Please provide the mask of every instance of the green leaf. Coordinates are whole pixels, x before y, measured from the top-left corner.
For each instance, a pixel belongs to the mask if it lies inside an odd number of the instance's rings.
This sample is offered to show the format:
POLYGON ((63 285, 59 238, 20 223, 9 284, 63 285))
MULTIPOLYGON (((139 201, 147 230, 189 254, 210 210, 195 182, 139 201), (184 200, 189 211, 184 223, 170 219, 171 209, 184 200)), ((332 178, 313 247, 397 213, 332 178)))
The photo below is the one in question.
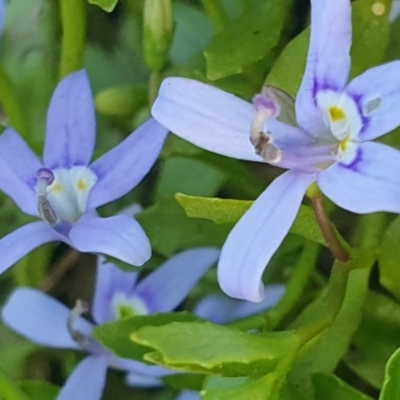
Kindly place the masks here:
POLYGON ((367 300, 364 306, 362 321, 353 339, 351 349, 344 359, 346 365, 368 383, 376 388, 380 388, 384 379, 384 371, 386 363, 391 355, 400 345, 400 305, 384 296, 371 292, 368 296, 367 300))
POLYGON ((144 359, 173 369, 202 373, 214 373, 225 376, 252 375, 266 374, 274 369, 279 361, 293 351, 297 343, 297 338, 289 332, 272 333, 260 335, 243 332, 236 328, 216 325, 206 322, 178 323, 177 322, 157 327, 148 326, 140 329, 131 335, 131 339, 140 345, 153 348, 155 351, 145 355, 144 359))
POLYGON ((157 252, 166 257, 170 257, 178 251, 190 248, 202 246, 212 246, 221 247, 232 227, 230 224, 217 226, 210 221, 188 218, 185 213, 175 200, 168 200, 156 204, 142 212, 136 217, 143 227, 150 238, 153 247, 153 251, 157 252))
MULTIPOLYGON (((352 65, 351 76, 357 76, 369 68, 382 62, 388 40, 388 12, 391 6, 391 0, 386 0, 379 2, 386 8, 386 13, 381 16, 374 14, 372 5, 377 2, 374 0, 358 0, 353 3, 352 22, 353 20, 353 38, 351 51, 352 65)), ((310 29, 308 28, 290 42, 279 56, 266 80, 265 84, 275 86, 293 95, 297 93, 301 83, 305 68, 309 42, 310 29)))
MULTIPOLYGON (((188 196, 177 192, 175 198, 183 208, 188 216, 194 218, 198 218, 209 219, 218 224, 236 223, 251 206, 253 201, 213 198, 208 198, 192 196, 188 196)), ((291 233, 295 233, 315 242, 322 244, 326 246, 326 243, 319 228, 312 209, 308 206, 302 205, 294 223, 291 229, 291 233)))
POLYGON ((226 180, 226 176, 222 170, 203 161, 196 159, 185 157, 172 157, 167 159, 163 165, 156 194, 156 201, 174 198, 175 193, 183 191, 195 195, 210 196, 215 195, 222 186, 226 180))
POLYGON ((179 313, 165 313, 135 316, 128 319, 122 320, 101 325, 94 327, 93 336, 104 346, 120 357, 133 359, 143 361, 143 356, 149 349, 131 341, 130 336, 132 333, 144 326, 158 326, 170 323, 173 321, 185 322, 190 321, 198 321, 199 318, 187 312, 179 313))
POLYGON ((27 380, 20 382, 20 386, 24 392, 29 396, 29 400, 55 400, 58 395, 60 391, 60 388, 50 383, 45 381, 27 380))
POLYGON ((306 65, 306 60, 309 42, 310 31, 308 27, 306 30, 301 33, 290 42, 288 44, 282 52, 275 63, 265 82, 266 85, 272 85, 293 95, 296 95, 300 86, 306 65))
MULTIPOLYGON (((319 336, 304 352, 298 360, 296 366, 291 372, 289 376, 290 383, 295 387, 308 399, 314 398, 313 395, 314 389, 312 383, 312 375, 317 372, 333 372, 349 348, 352 338, 358 327, 362 316, 362 309, 368 290, 368 283, 372 266, 374 262, 374 256, 372 252, 368 252, 363 249, 359 254, 353 253, 353 258, 344 301, 342 306, 332 325, 319 336)), ((323 318, 326 314, 326 305, 323 295, 307 308, 296 322, 296 326, 323 318)))
POLYGON ((229 25, 219 34, 215 36, 211 44, 205 52, 205 56, 207 61, 207 75, 209 79, 214 80, 220 79, 228 76, 241 73, 246 67, 266 57, 273 48, 278 44, 287 14, 291 4, 291 0, 270 0, 253 9, 229 25))
POLYGON ((202 400, 229 400, 233 399, 238 400, 262 400, 269 399, 269 396, 274 389, 275 383, 278 377, 273 373, 271 373, 262 378, 242 377, 237 378, 215 377, 211 377, 206 380, 205 385, 202 391, 202 400))
POLYGON ((385 373, 385 378, 382 389, 380 395, 379 400, 395 400, 400 398, 400 378, 399 380, 400 372, 400 347, 393 354, 390 358, 386 366, 385 373))
POLYGON ((118 0, 88 0, 89 4, 93 4, 98 6, 107 12, 112 12, 117 4, 118 2, 118 0))
POLYGON ((400 270, 398 261, 400 258, 400 217, 397 217, 389 226, 384 235, 381 244, 378 255, 379 268, 380 274, 379 278, 381 284, 395 296, 400 300, 400 270))
POLYGON ((27 396, 18 385, 1 371, 0 372, 0 398, 3 400, 30 400, 27 396))
POLYGON ((312 378, 315 391, 315 399, 332 400, 372 400, 372 398, 360 392, 343 381, 339 378, 333 374, 315 373, 312 378))
POLYGON ((353 12, 352 16, 353 28, 353 40, 351 50, 352 65, 351 74, 351 78, 361 74, 371 67, 378 65, 383 61, 386 49, 389 39, 389 16, 392 0, 380 0, 378 4, 382 6, 385 11, 384 15, 378 15, 373 12, 377 0, 358 0, 353 3, 353 12))

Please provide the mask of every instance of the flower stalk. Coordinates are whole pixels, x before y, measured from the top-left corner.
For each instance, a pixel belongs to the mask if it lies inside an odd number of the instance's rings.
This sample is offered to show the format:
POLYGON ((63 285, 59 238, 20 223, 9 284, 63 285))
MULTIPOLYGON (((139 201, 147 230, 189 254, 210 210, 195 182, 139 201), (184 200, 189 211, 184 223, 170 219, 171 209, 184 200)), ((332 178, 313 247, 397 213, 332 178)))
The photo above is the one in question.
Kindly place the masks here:
POLYGON ((61 9, 62 29, 63 33, 62 38, 62 49, 60 69, 60 78, 63 78, 69 74, 77 71, 83 68, 84 53, 86 38, 86 15, 85 2, 82 0, 60 0, 61 9))

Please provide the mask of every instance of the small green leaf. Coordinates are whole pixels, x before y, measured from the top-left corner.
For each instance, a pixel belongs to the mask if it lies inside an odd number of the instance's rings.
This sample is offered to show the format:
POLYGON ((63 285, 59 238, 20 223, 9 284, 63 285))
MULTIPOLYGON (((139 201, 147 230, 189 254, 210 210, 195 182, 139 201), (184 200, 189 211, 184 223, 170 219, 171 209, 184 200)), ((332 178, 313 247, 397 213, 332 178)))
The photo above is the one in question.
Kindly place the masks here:
POLYGON ((252 375, 264 374, 273 371, 279 361, 293 351, 297 343, 297 338, 289 332, 271 333, 264 335, 251 334, 232 327, 215 325, 208 322, 173 323, 157 327, 147 326, 138 330, 131 335, 131 339, 140 345, 153 348, 155 351, 145 355, 144 359, 173 369, 202 373, 214 373, 225 376, 252 375))
POLYGON ((221 33, 215 36, 211 44, 205 52, 205 56, 207 61, 207 75, 209 79, 214 80, 220 79, 228 76, 241 73, 248 66, 266 57, 273 48, 277 45, 280 38, 286 17, 291 4, 291 0, 271 0, 262 3, 259 7, 253 8, 249 13, 245 13, 242 17, 228 25, 221 33))
MULTIPOLYGON (((176 199, 183 208, 188 216, 194 218, 198 218, 209 219, 218 224, 236 223, 251 206, 253 201, 213 198, 198 197, 194 196, 189 196, 179 193, 175 194, 176 199)), ((327 246, 315 218, 313 210, 309 206, 302 205, 294 223, 291 229, 291 233, 296 233, 308 239, 327 246)))
POLYGON ((400 372, 400 348, 393 353, 386 365, 385 373, 385 377, 384 381, 380 395, 379 400, 395 400, 400 398, 400 378, 399 380, 400 372))
POLYGON ((397 217, 389 226, 384 235, 382 241, 379 251, 378 257, 380 276, 380 283, 395 296, 400 300, 400 270, 399 266, 400 252, 400 217, 397 217))
POLYGON ((93 4, 98 6, 107 12, 112 12, 117 4, 118 2, 118 0, 88 0, 89 4, 93 4))
POLYGON ((343 381, 339 378, 333 374, 315 373, 312 378, 315 391, 315 399, 332 400, 372 400, 372 398, 360 392, 343 381))
POLYGON ((202 246, 212 246, 221 247, 232 227, 230 224, 217 226, 210 221, 188 218, 185 213, 175 200, 167 200, 156 204, 142 212, 136 217, 143 227, 150 238, 152 244, 153 250, 166 257, 170 257, 178 251, 190 248, 202 246))
POLYGON ((29 396, 29 400, 55 400, 60 392, 60 388, 50 383, 45 381, 26 380, 21 382, 20 381, 20 386, 24 392, 29 396))
POLYGON ((124 358, 128 358, 143 361, 143 355, 150 350, 130 340, 130 335, 137 330, 145 326, 157 326, 167 324, 173 321, 187 322, 188 321, 197 321, 200 319, 187 312, 183 312, 181 313, 169 313, 155 314, 135 316, 128 319, 122 320, 101 325, 94 327, 93 336, 103 345, 117 355, 124 358))

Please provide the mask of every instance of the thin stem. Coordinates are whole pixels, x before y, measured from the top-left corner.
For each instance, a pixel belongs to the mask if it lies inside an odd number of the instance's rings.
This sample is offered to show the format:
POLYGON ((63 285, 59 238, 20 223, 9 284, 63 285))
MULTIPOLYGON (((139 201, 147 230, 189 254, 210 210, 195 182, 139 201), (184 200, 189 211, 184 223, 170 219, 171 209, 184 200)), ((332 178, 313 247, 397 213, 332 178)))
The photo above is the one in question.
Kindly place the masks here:
POLYGON ((221 0, 202 0, 202 3, 204 8, 210 19, 213 23, 217 29, 218 31, 222 31, 228 21, 228 19, 225 11, 220 1, 221 0))
POLYGON ((313 273, 319 251, 319 245, 309 241, 305 246, 294 270, 294 272, 288 284, 284 295, 277 305, 263 313, 236 321, 231 325, 233 325, 243 330, 247 330, 259 328, 263 328, 264 331, 271 331, 284 319, 301 297, 312 273, 313 273))
POLYGON ((25 137, 28 137, 29 132, 28 123, 28 119, 24 113, 18 98, 16 92, 14 85, 10 78, 0 64, 0 100, 10 121, 10 125, 14 127, 17 131, 25 137))
POLYGON ((53 267, 52 271, 49 275, 44 283, 42 284, 40 289, 45 292, 50 292, 55 286, 63 277, 78 261, 81 255, 82 254, 75 250, 70 250, 68 254, 65 256, 53 267))
POLYGON ((148 92, 149 102, 150 107, 152 106, 157 97, 159 88, 161 83, 161 77, 159 72, 153 71, 150 75, 148 92))
POLYGON ((86 35, 86 12, 84 0, 60 0, 63 36, 62 39, 62 49, 60 71, 60 77, 62 78, 71 73, 80 70, 83 66, 86 35))
POLYGON ((313 187, 309 192, 307 192, 311 201, 318 223, 329 248, 336 259, 341 262, 346 262, 350 260, 350 255, 349 253, 342 244, 338 237, 338 233, 332 224, 327 213, 324 203, 323 197, 321 191, 317 187, 313 187))

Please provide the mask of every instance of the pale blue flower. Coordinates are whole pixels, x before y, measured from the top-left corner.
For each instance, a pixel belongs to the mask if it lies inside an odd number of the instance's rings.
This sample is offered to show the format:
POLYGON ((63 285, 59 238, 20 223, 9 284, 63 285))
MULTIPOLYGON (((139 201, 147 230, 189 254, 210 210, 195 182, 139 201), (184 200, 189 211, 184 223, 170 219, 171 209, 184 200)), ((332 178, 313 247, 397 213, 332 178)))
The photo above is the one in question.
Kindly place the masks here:
POLYGON ((295 112, 291 125, 284 104, 281 108, 268 89, 251 104, 211 86, 185 78, 169 78, 164 81, 152 110, 154 118, 177 135, 205 149, 227 156, 245 160, 269 163, 289 170, 276 179, 260 196, 232 230, 222 250, 218 270, 219 283, 229 296, 260 302, 263 297, 262 275, 266 266, 288 232, 295 218, 306 190, 311 183, 316 181, 325 195, 342 208, 357 213, 367 213, 381 211, 400 213, 400 153, 396 150, 372 140, 396 128, 400 123, 400 61, 395 61, 369 70, 347 84, 350 69, 351 23, 351 6, 349 0, 322 1, 312 0, 311 33, 306 70, 295 103, 295 112))
MULTIPOLYGON (((146 387, 162 385, 161 377, 171 374, 176 372, 158 366, 116 357, 94 340, 91 333, 95 325, 80 316, 83 310, 78 307, 71 311, 63 304, 44 293, 32 288, 18 288, 12 294, 2 310, 2 317, 5 324, 28 339, 40 345, 58 348, 66 348, 84 351, 89 354, 76 368, 63 387, 57 400, 100 400, 106 381, 106 372, 109 367, 127 372, 127 384, 146 387)), ((219 250, 212 248, 199 248, 186 251, 176 255, 142 280, 137 282, 138 274, 121 270, 112 264, 105 262, 103 257, 99 257, 96 283, 92 313, 94 322, 100 325, 129 316, 172 311, 181 303, 203 275, 218 260, 219 250)))
POLYGON ((116 147, 89 165, 94 151, 96 134, 96 123, 93 97, 86 71, 81 71, 65 77, 57 87, 53 95, 48 112, 46 137, 43 161, 38 158, 14 129, 8 128, 0 137, 0 189, 10 196, 24 213, 43 219, 22 227, 0 240, 0 274, 33 249, 47 242, 62 241, 80 251, 107 254, 133 265, 141 265, 150 258, 151 248, 149 240, 140 225, 132 217, 121 215, 101 219, 95 212, 96 208, 119 198, 133 189, 149 171, 158 157, 168 132, 152 119, 145 123, 116 147))

